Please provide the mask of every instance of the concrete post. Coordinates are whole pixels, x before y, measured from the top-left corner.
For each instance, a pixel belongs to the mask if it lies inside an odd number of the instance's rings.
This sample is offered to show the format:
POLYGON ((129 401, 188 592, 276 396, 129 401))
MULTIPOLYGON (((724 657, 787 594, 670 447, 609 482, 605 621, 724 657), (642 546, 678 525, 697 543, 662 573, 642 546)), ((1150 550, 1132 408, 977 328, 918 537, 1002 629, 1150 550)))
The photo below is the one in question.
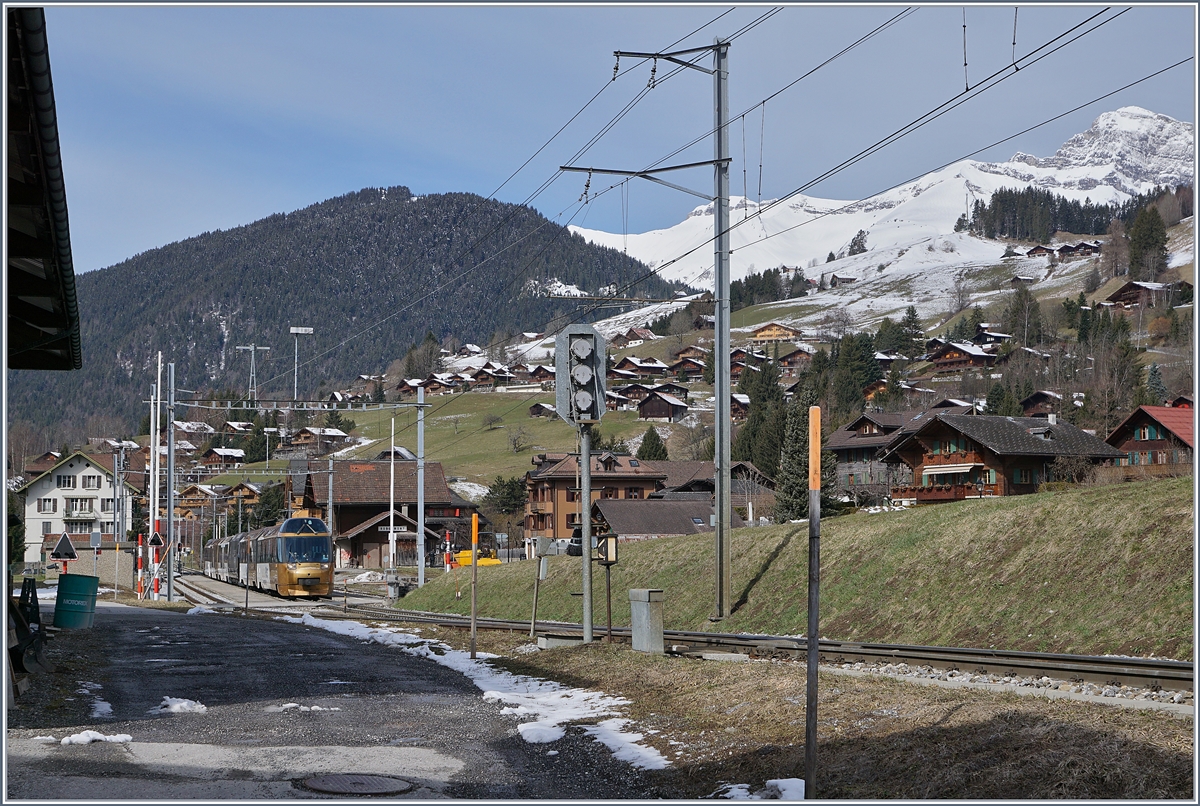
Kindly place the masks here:
POLYGON ((664 654, 663 617, 663 607, 664 591, 657 589, 629 589, 631 613, 632 645, 633 650, 657 654, 664 654))

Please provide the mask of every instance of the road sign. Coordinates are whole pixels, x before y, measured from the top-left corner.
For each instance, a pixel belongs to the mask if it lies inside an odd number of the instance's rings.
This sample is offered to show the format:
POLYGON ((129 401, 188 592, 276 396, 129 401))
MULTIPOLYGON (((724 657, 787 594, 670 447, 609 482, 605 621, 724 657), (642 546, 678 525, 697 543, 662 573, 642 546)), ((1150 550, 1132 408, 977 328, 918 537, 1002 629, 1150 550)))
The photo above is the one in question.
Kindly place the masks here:
POLYGON ((90 547, 96 549, 100 548, 102 544, 102 539, 100 531, 94 531, 90 533, 90 547))
POLYGON ((65 560, 77 560, 78 556, 68 535, 64 531, 50 555, 53 559, 65 560))
POLYGON ((159 532, 155 531, 153 534, 148 543, 148 545, 156 547, 162 547, 164 543, 159 532))

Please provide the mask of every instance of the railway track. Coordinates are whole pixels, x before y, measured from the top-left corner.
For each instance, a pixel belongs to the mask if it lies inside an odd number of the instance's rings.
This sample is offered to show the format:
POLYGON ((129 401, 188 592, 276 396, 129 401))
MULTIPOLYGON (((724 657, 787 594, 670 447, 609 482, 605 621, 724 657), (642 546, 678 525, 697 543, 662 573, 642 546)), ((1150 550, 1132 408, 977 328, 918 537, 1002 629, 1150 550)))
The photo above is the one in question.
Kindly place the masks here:
MULTIPOLYGON (((918 667, 1002 677, 1049 677, 1073 682, 1190 692, 1194 685, 1194 666, 1187 661, 1106 656, 1089 656, 982 649, 821 640, 818 651, 820 663, 833 666, 858 663, 918 667)), ((759 658, 804 660, 807 648, 804 637, 675 631, 667 630, 663 635, 670 652, 683 655, 707 652, 732 652, 759 658)), ((398 610, 379 605, 358 604, 345 608, 327 605, 317 610, 321 616, 362 618, 466 628, 470 625, 469 617, 398 610)), ((573 636, 583 633, 580 624, 538 621, 537 634, 573 636)), ((530 622, 481 618, 476 620, 479 628, 529 632, 530 622)), ((630 641, 630 629, 613 627, 614 639, 630 641)), ((593 629, 598 638, 606 633, 602 626, 593 629)))

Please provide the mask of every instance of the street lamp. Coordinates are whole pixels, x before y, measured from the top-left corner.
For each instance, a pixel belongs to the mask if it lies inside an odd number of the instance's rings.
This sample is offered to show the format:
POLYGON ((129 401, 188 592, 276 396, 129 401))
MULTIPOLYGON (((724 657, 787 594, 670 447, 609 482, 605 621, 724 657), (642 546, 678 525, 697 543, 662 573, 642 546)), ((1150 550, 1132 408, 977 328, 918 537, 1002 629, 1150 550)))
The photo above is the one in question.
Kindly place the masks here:
POLYGON ((298 335, 313 335, 314 331, 313 327, 301 327, 291 326, 289 331, 294 337, 294 382, 293 401, 297 400, 298 394, 298 335))

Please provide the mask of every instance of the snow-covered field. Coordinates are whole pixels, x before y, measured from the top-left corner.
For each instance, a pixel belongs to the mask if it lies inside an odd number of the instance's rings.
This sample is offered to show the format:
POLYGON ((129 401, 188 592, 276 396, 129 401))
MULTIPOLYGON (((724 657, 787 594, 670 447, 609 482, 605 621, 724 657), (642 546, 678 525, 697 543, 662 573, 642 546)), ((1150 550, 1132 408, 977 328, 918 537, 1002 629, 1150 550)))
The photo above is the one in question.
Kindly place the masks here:
MULTIPOLYGON (((1119 202, 1159 185, 1171 186, 1194 180, 1194 126, 1132 106, 1100 115, 1089 130, 1070 139, 1054 156, 1042 159, 1019 153, 1003 164, 963 160, 896 188, 861 201, 828 200, 799 195, 780 203, 731 197, 731 279, 783 266, 803 269, 807 278, 850 277, 855 281, 798 301, 778 302, 781 323, 812 327, 833 307, 845 309, 857 327, 876 323, 885 316, 898 317, 911 304, 925 320, 949 312, 956 281, 964 282, 976 302, 1005 291, 1013 274, 1034 275, 1038 292, 1077 286, 1090 265, 1086 259, 1051 268, 1045 258, 1002 258, 1004 244, 954 232, 955 221, 978 201, 987 202, 997 189, 1034 186, 1077 201, 1119 202), (859 230, 867 231, 867 252, 826 262, 828 253, 844 255, 859 230)), ((589 241, 614 248, 628 247, 629 254, 660 270, 660 276, 700 289, 712 286, 713 208, 711 204, 695 208, 685 221, 666 229, 630 235, 571 228, 589 241)), ((679 303, 666 303, 658 310, 640 309, 597 324, 602 333, 614 333, 671 312, 679 303)), ((1171 266, 1191 260, 1192 241, 1172 247, 1171 266)))

